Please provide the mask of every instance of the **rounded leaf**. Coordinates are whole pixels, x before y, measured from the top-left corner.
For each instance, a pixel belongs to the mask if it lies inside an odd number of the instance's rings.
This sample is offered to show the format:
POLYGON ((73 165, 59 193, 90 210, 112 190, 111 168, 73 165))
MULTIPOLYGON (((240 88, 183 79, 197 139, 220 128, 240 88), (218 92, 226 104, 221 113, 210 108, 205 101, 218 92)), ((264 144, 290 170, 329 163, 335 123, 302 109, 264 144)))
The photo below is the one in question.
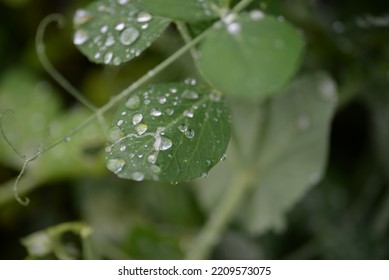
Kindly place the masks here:
POLYGON ((215 87, 227 94, 242 97, 251 97, 262 98, 282 88, 291 78, 297 70, 304 45, 302 37, 291 25, 282 19, 278 19, 271 16, 265 16, 259 11, 253 11, 249 14, 236 15, 230 14, 225 18, 223 23, 217 24, 201 46, 201 56, 199 62, 199 67, 204 77, 215 87))
POLYGON ((205 175, 218 162, 225 152, 229 141, 230 133, 230 117, 224 99, 207 87, 195 85, 193 80, 186 83, 164 84, 153 86, 140 90, 126 100, 118 109, 114 116, 114 124, 109 133, 110 142, 106 148, 106 163, 108 168, 120 177, 140 181, 146 179, 175 182, 186 181, 205 175))
POLYGON ((165 30, 169 23, 167 19, 156 18, 149 14, 138 0, 100 0, 94 2, 85 8, 77 10, 73 19, 75 29, 73 42, 83 54, 87 56, 92 62, 114 65, 119 65, 130 60, 139 55, 144 50, 165 30))

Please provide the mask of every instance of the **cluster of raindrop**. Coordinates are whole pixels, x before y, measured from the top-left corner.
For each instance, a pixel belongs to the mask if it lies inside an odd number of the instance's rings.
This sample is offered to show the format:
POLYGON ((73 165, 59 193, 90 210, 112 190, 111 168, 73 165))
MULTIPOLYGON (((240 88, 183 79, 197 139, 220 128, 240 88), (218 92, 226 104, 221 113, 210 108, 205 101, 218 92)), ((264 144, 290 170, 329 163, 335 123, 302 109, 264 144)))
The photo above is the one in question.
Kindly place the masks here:
MULTIPOLYGON (((167 21, 159 19, 154 20, 150 14, 142 9, 137 1, 131 0, 111 0, 108 5, 102 4, 98 2, 93 3, 86 9, 80 9, 76 11, 73 21, 76 30, 74 34, 73 41, 75 45, 79 46, 81 50, 93 50, 93 60, 97 62, 108 64, 118 65, 140 54, 151 42, 137 44, 143 32, 147 30, 151 24, 155 24, 160 25, 162 21, 167 26, 167 21)), ((158 36, 153 32, 154 37, 158 36)))
MULTIPOLYGON (((197 81, 193 79, 186 79, 183 87, 168 86, 163 89, 151 87, 128 98, 116 115, 115 125, 108 132, 110 144, 106 147, 107 159, 107 167, 120 177, 129 178, 138 181, 146 179, 159 180, 160 175, 163 175, 162 170, 158 163, 159 156, 163 153, 166 157, 171 159, 176 155, 176 151, 171 149, 175 146, 170 136, 181 132, 184 136, 180 141, 185 141, 176 145, 183 145, 187 140, 196 139, 196 129, 199 125, 195 115, 204 116, 218 123, 220 115, 224 112, 219 108, 207 108, 209 102, 221 102, 221 95, 214 91, 207 95, 200 95, 197 86, 197 81), (203 112, 195 112, 200 108, 203 112)), ((181 163, 186 165, 190 162, 187 158, 183 158, 181 163)), ((207 160, 207 166, 211 165, 211 160, 207 160)), ((211 140, 210 145, 215 145, 211 140)))

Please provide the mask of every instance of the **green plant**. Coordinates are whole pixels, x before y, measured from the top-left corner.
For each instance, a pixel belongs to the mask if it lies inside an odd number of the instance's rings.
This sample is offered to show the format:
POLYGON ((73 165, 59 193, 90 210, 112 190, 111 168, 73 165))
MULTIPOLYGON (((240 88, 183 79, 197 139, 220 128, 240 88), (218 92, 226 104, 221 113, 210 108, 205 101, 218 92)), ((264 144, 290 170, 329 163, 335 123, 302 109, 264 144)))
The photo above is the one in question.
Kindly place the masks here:
MULTIPOLYGON (((248 8, 252 1, 243 0, 232 7, 230 1, 204 0, 176 1, 100 0, 76 11, 74 18, 74 43, 91 62, 118 66, 140 55, 173 21, 185 41, 185 45, 157 66, 99 108, 91 104, 58 74, 46 58, 42 40, 45 26, 52 21, 61 22, 61 17, 54 15, 43 22, 37 37, 37 50, 43 64, 53 77, 94 114, 79 122, 88 113, 82 110, 59 121, 60 129, 50 135, 49 142, 24 160, 21 172, 13 186, 17 199, 23 203, 27 202, 19 197, 17 188, 25 173, 27 180, 21 186, 26 189, 58 175, 65 177, 70 173, 99 172, 85 159, 80 159, 84 164, 73 169, 72 160, 79 161, 80 151, 76 148, 92 142, 100 144, 105 140, 94 121, 98 120, 102 130, 106 131, 104 115, 118 105, 107 133, 108 143, 105 149, 105 159, 107 168, 121 178, 138 181, 149 180, 173 182, 186 182, 202 176, 207 177, 209 170, 227 155, 228 159, 221 170, 215 169, 213 173, 223 172, 222 176, 210 176, 201 182, 196 191, 205 209, 209 211, 209 220, 187 248, 186 258, 206 258, 232 219, 250 233, 259 234, 269 228, 282 228, 284 214, 307 190, 321 179, 326 163, 329 127, 336 105, 336 86, 330 77, 321 72, 302 75, 289 84, 298 69, 304 46, 303 36, 282 18, 263 14, 260 10, 248 8), (203 78, 181 82, 145 85, 188 51, 203 78), (67 148, 60 143, 79 140, 74 151, 69 151, 68 162, 52 167, 52 162, 58 160, 54 151, 67 148), (227 103, 235 103, 230 114, 227 103), (226 151, 232 130, 232 143, 226 151), (27 167, 39 170, 29 173, 27 167), (40 174, 32 179, 28 174, 40 174), (34 161, 43 154, 42 160, 34 161), (75 137, 83 131, 82 137, 75 137)), ((12 130, 6 123, 3 128, 5 140, 14 147, 21 147, 26 141, 6 132, 12 130)), ((54 106, 43 113, 48 120, 59 113, 54 106)), ((4 148, 4 155, 14 159, 13 152, 4 148)), ((42 136, 43 128, 35 132, 38 139, 42 136)), ((46 103, 48 96, 43 96, 41 102, 46 103)), ((14 166, 19 167, 19 162, 14 160, 14 166)))

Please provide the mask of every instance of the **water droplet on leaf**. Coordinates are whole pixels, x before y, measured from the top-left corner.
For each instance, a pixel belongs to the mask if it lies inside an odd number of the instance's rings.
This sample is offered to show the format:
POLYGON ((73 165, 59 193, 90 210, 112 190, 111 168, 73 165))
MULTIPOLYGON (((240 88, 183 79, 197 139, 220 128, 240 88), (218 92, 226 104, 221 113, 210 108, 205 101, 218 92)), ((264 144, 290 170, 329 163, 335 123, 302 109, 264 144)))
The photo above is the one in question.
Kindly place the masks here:
POLYGON ((141 172, 136 171, 132 173, 132 179, 136 181, 143 181, 144 179, 144 174, 141 172))
POLYGON ((130 45, 137 40, 140 34, 140 33, 136 28, 132 27, 127 27, 129 28, 124 29, 121 34, 120 37, 120 42, 124 45, 130 45))
POLYGON ((109 159, 107 163, 107 167, 108 169, 116 174, 120 173, 125 165, 125 160, 121 159, 109 159))
POLYGON ((146 132, 148 127, 147 126, 146 124, 140 124, 136 126, 135 129, 137 131, 138 135, 142 135, 146 132))
POLYGON ((152 16, 148 13, 144 11, 143 11, 139 13, 137 17, 137 22, 141 23, 150 21, 152 18, 152 16))
POLYGON ((132 121, 133 125, 137 125, 138 124, 142 121, 143 117, 143 115, 139 113, 135 114, 134 114, 132 118, 132 121))
POLYGON ((76 45, 81 45, 85 43, 89 38, 89 35, 87 31, 83 29, 78 29, 74 34, 73 43, 76 45))
POLYGON ((140 108, 141 102, 139 96, 135 95, 133 96, 131 96, 127 101, 125 105, 128 109, 135 110, 140 108))

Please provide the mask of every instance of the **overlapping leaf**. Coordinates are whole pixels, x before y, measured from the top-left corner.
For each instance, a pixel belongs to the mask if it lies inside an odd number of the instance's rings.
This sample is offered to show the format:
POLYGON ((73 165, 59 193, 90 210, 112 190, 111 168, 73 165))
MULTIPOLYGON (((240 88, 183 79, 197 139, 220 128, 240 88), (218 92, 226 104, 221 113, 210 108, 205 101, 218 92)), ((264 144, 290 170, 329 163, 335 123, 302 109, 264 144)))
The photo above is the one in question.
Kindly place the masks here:
POLYGON ((262 98, 282 88, 291 78, 298 68, 303 46, 303 40, 301 35, 285 20, 263 15, 260 11, 255 10, 248 14, 236 15, 232 14, 228 15, 223 22, 215 27, 200 47, 201 53, 199 64, 200 69, 206 79, 214 86, 226 94, 242 97, 262 98))
POLYGON ((94 2, 85 8, 77 10, 73 19, 75 28, 73 42, 79 49, 83 53, 93 62, 113 65, 117 65, 126 62, 139 55, 144 50, 165 30, 170 20, 154 17, 147 12, 138 0, 99 0, 94 2))
POLYGON ((107 167, 120 177, 139 181, 147 179, 176 182, 189 180, 206 174, 220 159, 224 153, 228 144, 230 133, 229 114, 224 101, 221 96, 212 91, 207 87, 195 85, 195 80, 184 83, 164 84, 148 87, 137 92, 119 107, 114 117, 114 126, 109 130, 110 142, 106 148, 107 154, 107 167))
MULTIPOLYGON (((323 175, 327 157, 329 130, 334 110, 336 106, 336 89, 333 81, 326 75, 320 73, 306 76, 296 81, 282 94, 272 99, 269 104, 263 104, 261 110, 261 118, 267 120, 261 124, 260 130, 263 134, 261 143, 253 143, 253 132, 259 129, 252 126, 253 120, 247 121, 242 118, 235 118, 237 131, 243 145, 250 145, 248 149, 261 145, 257 160, 258 164, 256 169, 258 177, 252 192, 246 199, 238 214, 241 225, 250 233, 259 234, 269 229, 282 229, 285 223, 284 215, 323 175)), ((228 160, 215 169, 205 184, 195 189, 199 194, 200 200, 207 209, 212 209, 215 203, 226 190, 236 168, 234 162, 236 153, 230 151, 228 160), (213 187, 209 188, 210 183, 213 187)), ((258 109, 251 108, 244 110, 238 110, 235 112, 248 118, 256 116, 258 109)))

